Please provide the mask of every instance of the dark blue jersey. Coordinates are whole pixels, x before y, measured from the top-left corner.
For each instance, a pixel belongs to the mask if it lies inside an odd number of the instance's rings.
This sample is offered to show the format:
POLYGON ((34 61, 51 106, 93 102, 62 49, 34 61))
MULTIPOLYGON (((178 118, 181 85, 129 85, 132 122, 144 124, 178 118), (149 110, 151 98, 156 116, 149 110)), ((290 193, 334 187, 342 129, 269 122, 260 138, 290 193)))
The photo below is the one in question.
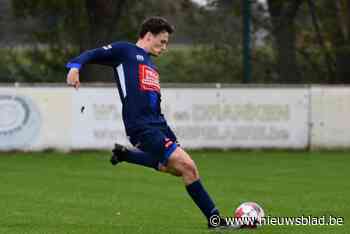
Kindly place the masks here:
POLYGON ((74 67, 80 69, 86 64, 98 64, 110 66, 114 69, 114 75, 118 88, 123 108, 122 113, 127 135, 131 135, 136 132, 149 126, 157 126, 167 124, 161 112, 160 105, 161 97, 159 79, 159 73, 156 67, 151 60, 149 53, 143 49, 134 44, 123 42, 118 42, 110 45, 84 52, 79 56, 70 60, 66 66, 70 69, 74 67))

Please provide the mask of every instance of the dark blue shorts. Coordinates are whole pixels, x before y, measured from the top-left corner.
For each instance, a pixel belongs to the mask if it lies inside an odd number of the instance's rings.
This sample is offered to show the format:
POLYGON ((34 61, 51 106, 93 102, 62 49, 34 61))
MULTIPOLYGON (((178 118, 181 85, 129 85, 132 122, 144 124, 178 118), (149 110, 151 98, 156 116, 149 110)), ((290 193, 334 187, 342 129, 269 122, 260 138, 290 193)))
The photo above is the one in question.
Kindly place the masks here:
POLYGON ((148 153, 162 164, 166 165, 168 160, 170 156, 175 150, 178 146, 176 137, 170 127, 166 125, 160 126, 154 126, 142 129, 137 131, 130 136, 129 137, 131 143, 136 147, 144 152, 148 153))

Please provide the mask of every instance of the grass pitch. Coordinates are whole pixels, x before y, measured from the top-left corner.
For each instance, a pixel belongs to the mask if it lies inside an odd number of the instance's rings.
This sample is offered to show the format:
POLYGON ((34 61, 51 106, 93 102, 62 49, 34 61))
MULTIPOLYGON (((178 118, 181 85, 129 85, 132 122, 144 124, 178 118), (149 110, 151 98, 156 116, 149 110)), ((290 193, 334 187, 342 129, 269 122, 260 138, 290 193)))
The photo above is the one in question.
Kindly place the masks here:
MULTIPOLYGON (((66 154, 53 152, 46 153, 0 153, 0 233, 9 234, 15 233, 38 234, 74 234, 140 233, 144 234, 171 233, 178 234, 213 233, 206 229, 206 222, 197 208, 190 199, 180 179, 149 169, 125 163, 120 164, 115 167, 109 164, 109 152, 86 152, 66 154)), ((344 226, 266 226, 256 230, 237 230, 229 232, 236 233, 350 233, 350 152, 310 152, 250 151, 220 152, 216 151, 198 151, 191 153, 199 168, 203 183, 221 210, 222 215, 231 216, 236 206, 245 201, 255 201, 262 205, 268 216, 315 216, 330 215, 344 218, 344 226)))

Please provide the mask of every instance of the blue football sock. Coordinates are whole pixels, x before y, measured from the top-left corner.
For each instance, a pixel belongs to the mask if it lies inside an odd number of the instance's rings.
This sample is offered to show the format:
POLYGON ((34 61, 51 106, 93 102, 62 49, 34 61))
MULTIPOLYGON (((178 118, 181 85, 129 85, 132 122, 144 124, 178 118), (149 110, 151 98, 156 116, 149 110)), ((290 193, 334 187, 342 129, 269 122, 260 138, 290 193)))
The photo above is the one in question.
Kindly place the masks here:
POLYGON ((219 212, 214 203, 207 192, 206 191, 199 179, 191 184, 187 185, 186 188, 187 191, 193 200, 200 209, 209 221, 209 218, 213 215, 219 215, 219 212))
POLYGON ((147 167, 153 168, 157 170, 158 170, 158 160, 154 159, 151 155, 142 151, 136 150, 128 150, 128 152, 122 156, 122 161, 125 161, 129 163, 140 165, 147 167))

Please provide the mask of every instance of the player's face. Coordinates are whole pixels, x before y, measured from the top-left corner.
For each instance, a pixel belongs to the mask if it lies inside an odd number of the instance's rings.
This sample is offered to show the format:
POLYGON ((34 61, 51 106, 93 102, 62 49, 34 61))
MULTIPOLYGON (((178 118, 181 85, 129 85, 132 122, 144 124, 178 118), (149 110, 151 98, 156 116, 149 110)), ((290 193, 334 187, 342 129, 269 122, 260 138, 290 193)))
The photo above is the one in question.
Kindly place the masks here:
POLYGON ((159 56, 161 54, 167 49, 169 37, 169 33, 167 32, 161 32, 161 33, 154 35, 150 33, 149 42, 150 43, 149 50, 150 53, 155 56, 159 56))

